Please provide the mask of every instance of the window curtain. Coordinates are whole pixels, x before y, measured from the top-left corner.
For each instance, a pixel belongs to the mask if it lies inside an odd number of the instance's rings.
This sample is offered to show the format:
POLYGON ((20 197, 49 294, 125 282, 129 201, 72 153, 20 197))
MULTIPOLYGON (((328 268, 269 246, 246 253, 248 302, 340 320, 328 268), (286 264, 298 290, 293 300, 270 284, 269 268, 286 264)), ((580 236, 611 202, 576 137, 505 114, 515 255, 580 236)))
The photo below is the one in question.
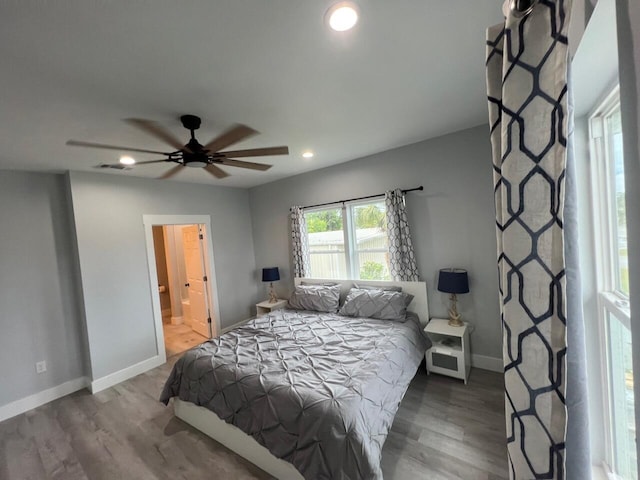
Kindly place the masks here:
POLYGON ((573 480, 591 480, 592 461, 589 428, 586 344, 585 335, 582 288, 578 242, 578 205, 577 178, 574 145, 574 106, 571 91, 571 74, 569 70, 569 104, 565 202, 564 211, 564 228, 565 240, 564 247, 566 278, 567 316, 567 373, 566 388, 567 430, 565 444, 566 478, 573 480))
POLYGON ((305 216, 302 207, 296 206, 290 208, 292 252, 293 268, 294 277, 307 277, 310 271, 310 265, 308 239, 305 216))
POLYGON ((583 467, 584 475, 573 469, 579 442, 568 445, 572 453, 567 453, 567 440, 576 441, 577 423, 587 421, 584 405, 577 401, 576 416, 566 409, 574 404, 565 395, 580 395, 580 374, 567 380, 567 363, 584 354, 584 335, 580 307, 577 268, 577 253, 571 248, 577 242, 575 224, 575 185, 566 192, 568 174, 573 176, 573 169, 567 171, 568 123, 568 56, 567 35, 571 5, 571 0, 539 0, 528 15, 509 14, 503 24, 487 29, 487 86, 493 162, 500 306, 502 324, 507 440, 510 477, 514 479, 548 478, 552 479, 589 478, 588 469, 583 467), (567 349, 568 341, 574 342, 571 351, 567 349))
POLYGON ((390 265, 392 278, 397 281, 419 281, 418 270, 407 217, 403 192, 399 189, 385 192, 385 196, 387 227, 389 246, 390 265))

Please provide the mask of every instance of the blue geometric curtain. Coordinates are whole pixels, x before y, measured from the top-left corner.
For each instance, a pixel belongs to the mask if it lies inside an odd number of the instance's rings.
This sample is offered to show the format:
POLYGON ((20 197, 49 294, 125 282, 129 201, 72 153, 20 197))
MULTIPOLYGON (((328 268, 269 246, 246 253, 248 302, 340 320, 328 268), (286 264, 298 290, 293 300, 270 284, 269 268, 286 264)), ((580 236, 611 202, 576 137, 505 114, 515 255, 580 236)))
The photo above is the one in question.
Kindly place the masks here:
POLYGON ((306 221, 304 215, 304 210, 299 206, 294 206, 290 208, 291 231, 291 245, 293 269, 294 277, 304 278, 310 274, 310 262, 306 221))
POLYGON ((487 85, 493 161, 500 305, 503 331, 503 349, 509 468, 511 479, 565 479, 565 448, 567 417, 565 401, 567 336, 566 327, 566 284, 564 249, 564 188, 567 153, 567 79, 568 53, 567 36, 571 0, 539 0, 530 12, 510 12, 503 24, 490 28, 487 33, 487 85))
POLYGON ((404 198, 404 193, 399 189, 385 192, 386 217, 387 223, 387 231, 389 243, 388 249, 390 262, 390 273, 393 280, 398 281, 419 281, 419 275, 406 210, 404 198))

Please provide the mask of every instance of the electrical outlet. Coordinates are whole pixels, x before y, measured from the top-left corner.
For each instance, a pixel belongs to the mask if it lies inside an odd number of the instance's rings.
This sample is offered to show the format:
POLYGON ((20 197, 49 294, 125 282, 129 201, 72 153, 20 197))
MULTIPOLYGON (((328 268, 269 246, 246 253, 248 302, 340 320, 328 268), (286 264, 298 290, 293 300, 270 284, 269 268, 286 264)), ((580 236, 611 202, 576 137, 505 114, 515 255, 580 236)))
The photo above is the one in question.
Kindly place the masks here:
POLYGON ((39 374, 46 372, 47 368, 46 363, 46 361, 40 361, 35 364, 36 368, 36 372, 39 374))

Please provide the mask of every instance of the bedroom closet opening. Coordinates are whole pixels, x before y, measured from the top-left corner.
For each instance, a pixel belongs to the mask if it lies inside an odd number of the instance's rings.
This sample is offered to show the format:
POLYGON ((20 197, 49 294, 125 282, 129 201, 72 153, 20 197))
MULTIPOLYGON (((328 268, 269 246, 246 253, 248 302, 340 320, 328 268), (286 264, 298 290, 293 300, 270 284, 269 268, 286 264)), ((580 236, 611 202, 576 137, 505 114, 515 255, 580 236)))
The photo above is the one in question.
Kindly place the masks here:
POLYGON ((152 227, 158 291, 162 316, 162 327, 164 339, 164 346, 167 358, 185 351, 207 340, 215 334, 212 320, 213 308, 208 282, 211 277, 208 266, 207 249, 205 248, 206 228, 204 224, 191 224, 189 225, 156 225, 152 227))

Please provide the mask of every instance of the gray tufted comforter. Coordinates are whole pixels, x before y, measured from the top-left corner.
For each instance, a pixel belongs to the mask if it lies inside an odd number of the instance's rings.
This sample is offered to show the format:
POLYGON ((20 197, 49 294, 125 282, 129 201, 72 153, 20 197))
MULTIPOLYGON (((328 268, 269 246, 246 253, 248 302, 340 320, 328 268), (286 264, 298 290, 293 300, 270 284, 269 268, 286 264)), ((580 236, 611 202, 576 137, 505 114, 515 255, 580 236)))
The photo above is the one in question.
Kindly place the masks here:
POLYGON ((175 365, 159 399, 166 404, 174 396, 212 410, 222 419, 236 426, 254 438, 274 455, 291 463, 308 479, 383 479, 380 467, 381 450, 399 405, 428 345, 417 320, 409 320, 403 323, 304 311, 278 310, 264 316, 258 317, 218 338, 209 341, 187 352, 175 365))

